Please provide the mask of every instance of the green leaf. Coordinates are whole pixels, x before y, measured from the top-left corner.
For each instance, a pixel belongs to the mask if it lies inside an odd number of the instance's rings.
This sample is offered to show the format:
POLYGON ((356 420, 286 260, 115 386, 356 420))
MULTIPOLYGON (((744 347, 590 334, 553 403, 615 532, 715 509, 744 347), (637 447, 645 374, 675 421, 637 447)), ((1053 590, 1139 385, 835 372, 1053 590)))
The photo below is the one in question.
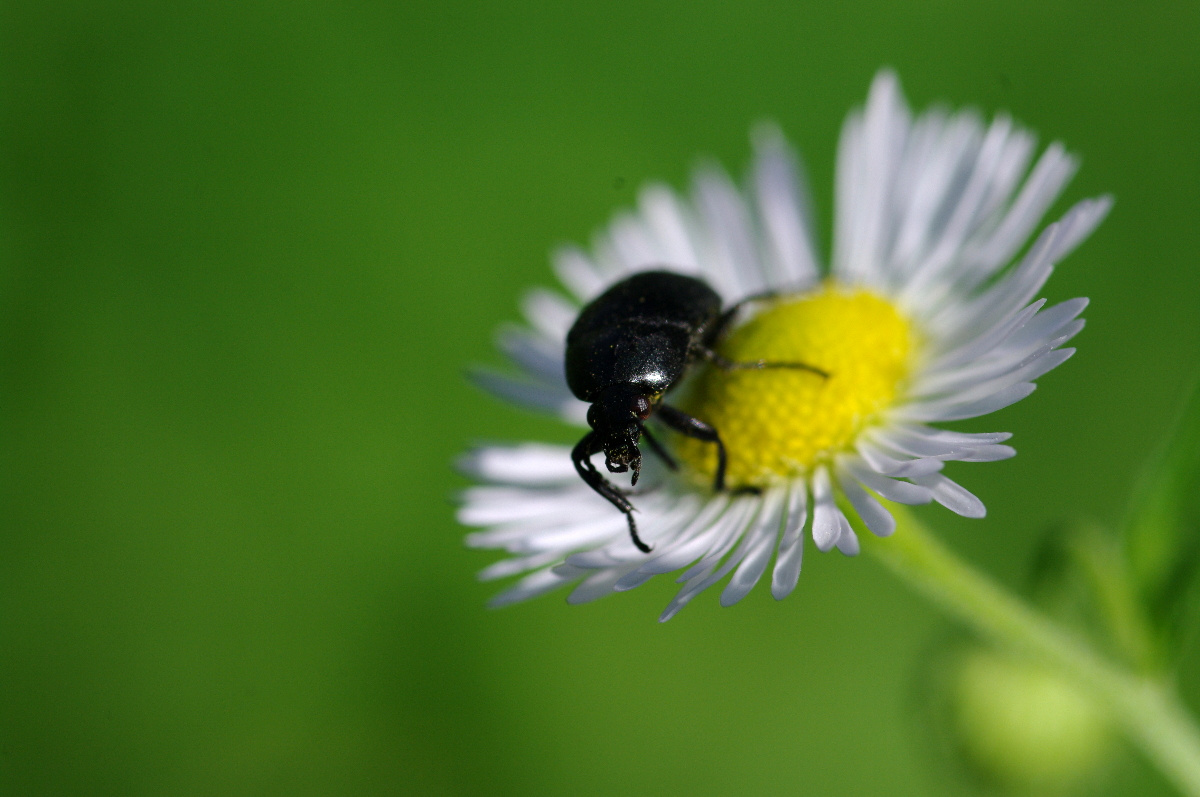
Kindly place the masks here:
POLYGON ((1200 379, 1193 381, 1183 408, 1172 430, 1144 470, 1136 486, 1121 533, 1129 575, 1157 628, 1172 649, 1177 645, 1181 622, 1197 573, 1200 532, 1200 384, 1200 379))
POLYGON ((1046 536, 1033 567, 1033 598, 1046 612, 1061 622, 1083 631, 1109 653, 1143 672, 1160 672, 1168 663, 1168 653, 1131 576, 1121 540, 1109 530, 1092 523, 1070 522, 1054 526, 1046 536))

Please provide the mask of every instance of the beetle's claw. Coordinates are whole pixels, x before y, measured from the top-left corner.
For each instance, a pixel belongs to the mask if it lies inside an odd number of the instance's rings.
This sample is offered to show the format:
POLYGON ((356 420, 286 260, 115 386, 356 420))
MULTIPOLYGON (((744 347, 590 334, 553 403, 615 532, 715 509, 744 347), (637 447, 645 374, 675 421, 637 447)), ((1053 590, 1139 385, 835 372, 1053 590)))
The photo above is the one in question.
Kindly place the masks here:
POLYGON ((643 542, 639 536, 632 512, 627 512, 626 515, 628 523, 631 540, 633 543, 642 553, 647 554, 652 551, 652 547, 643 542))

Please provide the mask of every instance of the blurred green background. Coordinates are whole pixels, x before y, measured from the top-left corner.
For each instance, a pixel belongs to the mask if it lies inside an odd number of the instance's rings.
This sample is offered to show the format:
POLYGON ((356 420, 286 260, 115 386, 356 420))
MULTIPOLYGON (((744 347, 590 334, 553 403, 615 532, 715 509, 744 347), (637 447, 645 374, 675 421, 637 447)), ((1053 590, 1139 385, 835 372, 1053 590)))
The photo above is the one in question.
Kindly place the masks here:
MULTIPOLYGON (((762 588, 730 611, 706 594, 666 626, 654 621, 675 587, 667 580, 581 608, 553 597, 491 613, 483 603, 499 587, 473 578, 496 555, 464 549, 451 498, 464 483, 449 464, 472 441, 534 438, 571 441, 572 431, 501 405, 465 383, 465 365, 500 362, 489 340, 526 285, 550 282, 546 253, 558 242, 583 241, 650 178, 681 185, 700 154, 742 171, 750 123, 772 117, 804 152, 827 242, 837 131, 882 64, 897 67, 910 101, 1002 110, 1084 156, 1081 172, 1054 213, 1083 196, 1114 192, 1115 213, 1048 285, 1049 298, 1093 297, 1078 355, 1023 403, 966 429, 1015 431, 1016 460, 949 470, 990 505, 986 521, 963 521, 938 508, 926 513, 952 547, 1017 589, 1044 529, 1063 516, 1111 519, 1122 509, 1135 468, 1159 441, 1197 363, 1200 221, 1200 4, 1108 2, 892 3, 859 1, 818 6, 784 3, 399 4, 6 2, 0 10, 2 213, 0 288, 0 790, 8 794, 763 794, 960 794, 965 787, 932 752, 918 720, 920 664, 948 624, 871 560, 809 553, 796 594, 779 604, 762 588)), ((1168 786, 1132 753, 1113 761, 1104 794, 1169 794, 1168 786)), ((1200 650, 1194 642, 1184 658, 1184 695, 1200 706, 1200 650)))

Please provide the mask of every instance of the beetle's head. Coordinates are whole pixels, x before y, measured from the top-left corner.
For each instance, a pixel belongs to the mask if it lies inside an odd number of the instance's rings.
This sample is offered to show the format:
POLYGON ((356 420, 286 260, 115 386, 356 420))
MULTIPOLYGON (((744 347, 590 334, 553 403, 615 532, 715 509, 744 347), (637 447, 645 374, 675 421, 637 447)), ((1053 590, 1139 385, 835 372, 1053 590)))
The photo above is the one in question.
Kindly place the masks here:
POLYGON ((598 396, 589 409, 587 418, 588 422, 602 443, 606 458, 606 466, 610 472, 619 473, 632 469, 632 484, 636 484, 640 473, 641 456, 638 444, 642 431, 642 423, 650 414, 653 408, 651 398, 636 388, 618 385, 609 387, 598 396))

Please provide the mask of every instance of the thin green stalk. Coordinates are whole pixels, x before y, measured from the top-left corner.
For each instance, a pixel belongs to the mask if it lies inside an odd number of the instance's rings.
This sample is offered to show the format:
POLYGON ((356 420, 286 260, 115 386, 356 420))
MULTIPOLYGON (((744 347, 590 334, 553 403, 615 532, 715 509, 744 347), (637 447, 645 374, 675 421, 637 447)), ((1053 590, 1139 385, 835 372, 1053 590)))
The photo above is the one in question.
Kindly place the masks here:
POLYGON ((993 641, 1056 668, 1108 709, 1115 721, 1184 794, 1200 797, 1200 731, 1182 706, 1172 685, 1136 674, 1096 653, 1083 638, 1041 615, 949 551, 905 509, 893 507, 898 523, 897 533, 885 540, 874 540, 869 532, 859 533, 865 548, 886 566, 949 613, 993 641))

